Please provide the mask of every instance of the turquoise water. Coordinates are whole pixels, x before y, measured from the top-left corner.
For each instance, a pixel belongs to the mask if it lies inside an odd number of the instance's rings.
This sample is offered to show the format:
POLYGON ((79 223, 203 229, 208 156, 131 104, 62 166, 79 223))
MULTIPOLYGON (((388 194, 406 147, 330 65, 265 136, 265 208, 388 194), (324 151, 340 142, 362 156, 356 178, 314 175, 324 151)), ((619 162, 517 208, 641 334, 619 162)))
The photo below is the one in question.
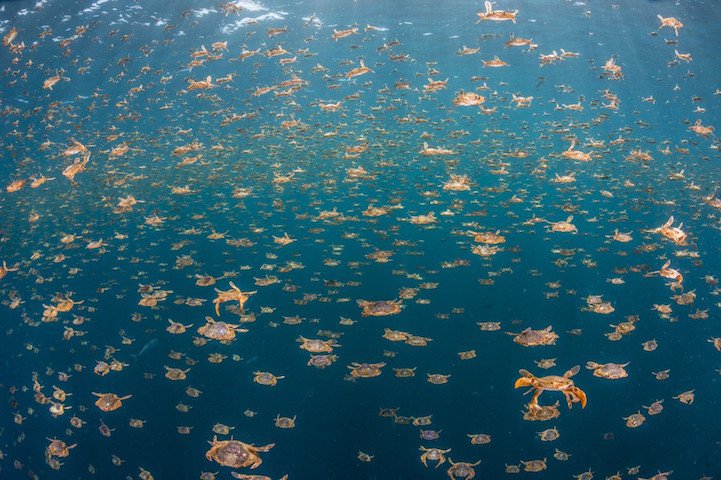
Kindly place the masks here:
POLYGON ((274 479, 377 479, 446 478, 451 462, 421 464, 419 447, 444 449, 453 462, 477 462, 475 478, 504 478, 508 465, 520 465, 522 478, 656 478, 687 479, 721 477, 720 354, 709 341, 721 334, 717 280, 719 272, 718 138, 708 129, 719 124, 719 9, 712 1, 584 3, 535 1, 494 3, 493 11, 517 11, 516 22, 479 19, 485 6, 468 2, 385 2, 217 3, 101 0, 94 2, 0 2, 2 82, 2 165, 0 203, 0 258, 10 268, 0 282, 2 420, 0 426, 0 478, 137 478, 145 470, 157 479, 262 474, 274 479), (522 412, 533 396, 513 387, 522 368, 537 376, 562 375, 576 364, 582 368, 572 379, 588 400, 569 409, 561 392, 544 391, 539 405, 559 403, 557 419, 525 421, 522 412), (233 468, 205 459, 214 435, 260 446, 275 443, 258 468, 233 468), (297 338, 336 340, 335 362, 323 369, 307 365, 311 353, 300 348, 297 338), (248 329, 223 343, 198 333, 208 317, 248 329), (558 337, 552 345, 522 346, 511 335, 550 326, 558 337), (249 294, 241 317, 237 302, 221 303, 218 317, 212 301, 232 283, 249 294), (593 375, 586 362, 625 364, 626 376, 614 380, 593 375), (364 315, 358 301, 396 301, 401 308, 387 316, 364 315), (132 395, 115 411, 100 411, 92 392, 132 395), (353 378, 352 363, 386 363, 374 378, 353 378), (384 338, 385 328, 428 340, 418 347, 384 338), (484 96, 481 106, 454 105, 461 91, 484 96), (103 376, 92 372, 99 362, 114 359, 126 365, 103 376), (283 376, 274 387, 253 382, 257 371, 283 376), (186 380, 165 379, 165 367, 188 369, 186 380), (50 437, 76 447, 46 455, 50 437), (526 473, 521 461, 546 460, 546 470, 526 473), (656 15, 680 20, 679 34, 661 24, 656 15), (639 427, 628 428, 625 418, 640 411, 646 419, 639 427), (169 320, 192 326, 179 335, 168 332, 169 320), (277 416, 295 418, 295 428, 277 428, 277 416), (537 432, 556 428, 558 439, 543 442, 537 432), (651 416, 644 407, 663 399, 663 412, 651 416), (427 382, 428 374, 451 375, 443 385, 427 382), (468 434, 487 434, 491 442, 473 445, 468 434), (86 158, 88 163, 74 177, 67 167, 86 158), (438 439, 420 439, 420 429, 440 431, 438 439), (399 378, 394 369, 415 368, 415 377, 399 378), (52 416, 49 400, 67 408, 63 415, 52 416), (657 231, 672 215, 678 231, 657 231), (371 70, 357 76, 347 75, 362 61, 371 70), (385 208, 378 217, 364 214, 370 205, 385 208), (234 428, 226 435, 212 432, 217 423, 234 428), (506 48, 511 35, 531 42, 506 48), (673 398, 693 389, 690 405, 673 398), (54 385, 69 395, 63 400, 52 398, 54 385), (508 66, 483 66, 496 55, 508 66), (424 226, 419 216, 434 212, 434 221, 424 226), (674 272, 657 273, 668 259, 674 272), (114 430, 106 438, 98 429, 103 424, 114 430), (397 409, 394 416, 380 416, 381 409, 397 409), (454 190, 452 175, 466 176, 454 190), (526 107, 512 96, 533 98, 526 107), (612 239, 615 229, 632 237, 612 239), (30 185, 42 175, 53 180, 30 185), (665 381, 654 374, 669 369, 665 381))

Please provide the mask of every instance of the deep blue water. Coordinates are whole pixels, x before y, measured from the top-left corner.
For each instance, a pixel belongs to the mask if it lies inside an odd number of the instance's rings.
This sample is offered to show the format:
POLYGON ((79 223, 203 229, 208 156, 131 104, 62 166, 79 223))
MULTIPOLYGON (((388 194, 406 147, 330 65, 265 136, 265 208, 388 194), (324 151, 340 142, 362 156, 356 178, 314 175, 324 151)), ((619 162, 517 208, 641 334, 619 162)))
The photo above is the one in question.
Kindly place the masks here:
MULTIPOLYGON (((449 449, 452 461, 480 462, 475 478, 503 478, 505 466, 547 458, 547 470, 519 477, 572 478, 590 469, 595 477, 649 478, 672 469, 671 479, 721 478, 720 354, 708 340, 719 335, 719 212, 708 198, 719 193, 719 139, 691 131, 689 125, 719 126, 721 13, 715 1, 621 1, 613 3, 508 0, 493 9, 518 11, 516 22, 476 21, 484 6, 466 1, 239 3, 240 12, 225 14, 220 3, 96 1, 0 1, 0 35, 16 27, 18 36, 1 49, 0 259, 13 269, 0 282, 1 478, 138 478, 141 466, 157 479, 198 478, 204 471, 229 480, 232 469, 205 460, 216 422, 231 426, 233 438, 257 445, 276 444, 258 469, 235 472, 298 479, 389 479, 446 478, 447 462, 437 469, 421 464, 419 446, 449 449), (560 375, 575 365, 582 369, 572 380, 586 393, 589 404, 568 409, 560 393, 542 393, 542 406, 561 400, 559 419, 525 422, 521 414, 530 397, 513 388, 520 368, 538 375, 560 375), (214 318, 214 287, 227 290, 229 279, 251 295, 244 311, 257 317, 232 343, 193 344, 206 315, 214 318), (337 362, 323 370, 312 367, 296 338, 325 339, 328 332, 338 333, 337 362), (356 300, 394 300, 402 288, 420 289, 397 315, 363 317, 356 300), (431 416, 439 440, 421 441, 418 428, 378 416, 380 408, 397 408, 401 417, 431 416), (48 398, 56 385, 68 393, 65 414, 56 418, 33 398, 33 371, 48 398), (559 337, 554 346, 523 347, 506 334, 551 325, 559 337), (488 258, 473 254, 473 232, 498 231, 506 238, 499 252, 488 258), (90 162, 71 182, 62 171, 83 155, 63 155, 72 137, 88 147, 90 162), (46 463, 47 437, 75 444, 57 472, 46 463), (672 215, 689 237, 683 246, 646 230, 662 225, 672 215), (614 380, 595 377, 587 362, 626 364, 627 377, 614 380), (117 411, 100 412, 92 392, 133 394, 117 411), (101 377, 92 372, 110 345, 126 368, 101 377), (347 365, 386 362, 379 377, 349 381, 347 365), (432 339, 425 348, 383 339, 385 327, 432 339), (139 283, 172 292, 155 307, 140 306, 139 283), (82 303, 43 322, 44 308, 68 293, 82 303), (683 289, 672 290, 668 279, 643 273, 659 270, 666 260, 683 275, 683 289), (479 88, 486 109, 453 106, 455 95, 479 88), (588 295, 602 295, 615 309, 607 316, 585 310, 588 295), (615 325, 637 314, 636 329, 615 342, 606 337, 615 325), (572 214, 577 233, 551 232, 549 223, 528 221, 535 216, 555 223, 572 214), (594 153, 590 162, 562 158, 573 136, 580 151, 594 153), (252 382, 255 370, 286 376, 273 388, 252 382), (469 191, 443 190, 452 173, 468 176, 469 191), (563 50, 579 54, 541 67, 539 57, 563 50), (166 380, 164 366, 189 369, 186 381, 166 380), (604 75, 603 66, 611 57, 623 69, 621 79, 604 75), (681 20, 680 34, 660 26, 657 14, 681 20), (411 224, 410 217, 433 212, 437 219, 431 227, 411 224), (349 80, 346 75, 362 58, 373 71, 349 80), (452 155, 422 156, 423 143, 455 151, 452 155), (368 205, 398 207, 377 218, 362 215, 368 205), (181 335, 167 333, 168 319, 194 325, 181 335), (627 428, 623 418, 640 411, 647 419, 639 428, 627 428), (297 417, 294 429, 277 429, 275 415, 297 417), (512 33, 538 46, 503 48, 512 33), (651 417, 642 406, 663 398, 663 413, 651 417), (186 87, 209 76, 214 89, 188 91, 186 87), (536 432, 556 427, 559 439, 543 443, 536 432), (425 93, 429 78, 448 81, 446 89, 425 93), (490 434, 488 445, 471 445, 467 434, 490 434), (129 211, 116 211, 121 196, 139 200, 129 211), (529 108, 516 108, 511 95, 534 97, 529 108), (695 401, 688 406, 671 397, 694 389, 695 401), (414 378, 395 378, 393 368, 417 368, 414 378), (681 306, 671 296, 694 291, 694 302, 681 306), (386 264, 367 257, 377 250, 393 251, 386 264), (427 383, 428 374, 451 374, 445 385, 427 383), (615 229, 632 234, 628 244, 609 239, 615 229), (172 151, 196 140, 202 147, 178 156, 172 151), (197 286, 197 274, 217 277, 215 286, 197 286), (496 55, 510 65, 499 69, 482 66, 496 55), (500 322, 500 331, 480 331, 477 322, 500 322), (188 65, 203 45, 210 51, 190 70, 188 65), (29 183, 41 174, 56 178, 33 189, 29 183), (331 34, 350 27, 358 32, 335 41, 331 34), (362 165, 368 175, 354 180, 347 171, 362 165), (280 44, 289 54, 271 58, 266 52, 280 44), (551 357, 556 365, 545 371, 533 362, 551 357), (638 149, 651 155, 650 161, 628 160, 638 149), (297 241, 283 247, 273 241, 285 233, 297 241), (278 276, 278 284, 256 286, 265 275, 278 276), (663 317, 652 306, 669 304, 674 312, 663 317), (274 183, 275 174, 294 173, 289 183, 274 183), (97 430, 102 421, 115 431, 107 439, 97 430), (575 183, 556 183, 556 175, 574 174, 575 183), (64 327, 86 333, 64 341, 64 327), (342 217, 322 220, 318 214, 335 209, 342 217), (54 75, 64 77, 49 90, 42 83, 54 75), (659 348, 647 353, 641 344, 654 338, 659 348), (461 361, 457 353, 475 349, 476 358, 461 361), (69 424, 73 414, 88 423, 78 429, 69 424), (566 462, 553 458, 556 449, 572 454, 566 462), (297 89, 282 84, 295 76, 303 80, 297 89), (177 268, 180 256, 192 256, 192 265, 177 268), (197 399, 185 394, 188 385, 203 391, 197 399), (109 152, 126 142, 130 150, 117 156, 109 152), (86 249, 87 243, 103 239, 104 249, 86 249), (619 98, 616 109, 609 108, 607 91, 619 98), (129 426, 130 418, 147 420, 142 429, 129 426), (692 55, 691 63, 674 57, 674 50, 692 55), (218 364, 207 361, 214 352, 228 357, 218 364), (338 111, 323 111, 318 104, 338 103, 338 111), (456 54, 464 46, 480 49, 473 55, 456 54), (670 378, 658 381, 652 373, 667 369, 670 378), (198 307, 182 304, 189 297, 205 301, 198 307), (191 194, 173 194, 171 189, 188 185, 191 194), (346 149, 365 144, 368 148, 354 156, 346 149), (245 199, 233 194, 238 187, 251 189, 245 199), (159 226, 145 223, 154 214, 164 219, 159 226), (374 457, 367 463, 356 459, 360 450, 374 457), (240 61, 240 53, 259 49, 258 54, 240 61), (275 87, 268 94, 253 95, 259 87, 275 87), (60 240, 68 233, 79 237, 67 245, 60 240), (291 326, 283 320, 297 316, 303 321, 291 326), (581 103, 582 112, 561 107, 581 103), (214 53, 212 42, 228 42, 214 53), (4 188, 25 179, 21 189, 4 188), (443 268, 456 259, 465 265, 443 268)), ((237 324, 240 316, 222 305, 220 320, 237 324)))

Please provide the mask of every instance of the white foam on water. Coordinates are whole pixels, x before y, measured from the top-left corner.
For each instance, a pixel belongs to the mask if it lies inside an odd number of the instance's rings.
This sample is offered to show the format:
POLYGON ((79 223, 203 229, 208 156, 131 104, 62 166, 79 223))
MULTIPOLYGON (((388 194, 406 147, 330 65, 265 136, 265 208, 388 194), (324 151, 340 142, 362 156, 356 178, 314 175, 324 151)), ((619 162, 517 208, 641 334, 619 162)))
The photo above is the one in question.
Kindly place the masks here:
POLYGON ((269 9, 259 3, 255 2, 251 0, 239 0, 231 3, 237 6, 241 7, 246 10, 251 12, 260 11, 265 11, 269 9))
POLYGON ((110 1, 111 0, 98 0, 95 2, 89 7, 83 10, 81 13, 91 13, 99 9, 101 5, 102 5, 110 1))
POLYGON ((212 8, 201 8, 203 9, 196 10, 192 10, 192 11, 196 17, 202 17, 211 13, 217 13, 217 10, 216 10, 212 8))
POLYGON ((221 28, 221 32, 224 34, 230 34, 243 27, 249 24, 262 22, 268 20, 283 20, 285 17, 279 12, 271 12, 255 17, 245 17, 230 24, 226 25, 221 28))

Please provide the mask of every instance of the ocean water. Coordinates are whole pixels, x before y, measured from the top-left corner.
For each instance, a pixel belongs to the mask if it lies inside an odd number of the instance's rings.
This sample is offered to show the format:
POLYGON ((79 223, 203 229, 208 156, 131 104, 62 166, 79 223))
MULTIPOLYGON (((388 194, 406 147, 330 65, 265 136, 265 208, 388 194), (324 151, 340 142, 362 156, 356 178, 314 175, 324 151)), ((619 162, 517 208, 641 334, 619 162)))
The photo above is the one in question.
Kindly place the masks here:
POLYGON ((586 2, 513 0, 494 3, 497 21, 477 1, 167 2, 168 1, 0 1, 1 116, 0 241, 1 352, 0 478, 113 479, 135 478, 176 479, 212 478, 369 479, 471 478, 450 463, 473 462, 476 478, 612 478, 721 478, 721 367, 719 309, 719 142, 712 128, 719 125, 721 9, 711 0, 586 2), (557 418, 531 422, 522 415, 532 396, 514 385, 524 369, 537 377, 563 374, 578 364, 580 372, 550 387, 579 387, 588 401, 567 406, 562 392, 543 390, 537 402, 547 407, 559 401, 557 418), (275 444, 258 467, 222 465, 205 457, 214 437, 257 445, 275 444), (327 368, 312 367, 299 338, 337 341, 327 368), (208 318, 248 329, 223 343, 198 331, 208 318), (543 345, 523 345, 513 335, 550 326, 557 336, 543 345), (231 291, 230 282, 248 294, 242 315, 235 301, 214 305, 218 290, 231 291), (132 395, 113 411, 101 411, 92 392, 132 395), (396 301, 390 315, 363 315, 363 301, 396 301), (354 378, 352 363, 386 363, 374 378, 354 378), (616 379, 596 375, 586 362, 625 365, 616 379), (420 447, 444 449, 449 461, 422 463, 420 447), (253 382, 257 371, 282 376, 274 387, 253 382), (96 375, 97 362, 120 361, 120 370, 96 375), (165 367, 189 369, 185 380, 168 380, 165 367), (528 473, 521 462, 545 459, 545 470, 528 473), (639 411, 646 421, 632 429, 624 419, 639 411), (295 418, 295 428, 277 428, 277 416, 295 418), (677 19, 681 28, 662 27, 657 15, 677 19), (51 438, 74 448, 48 453, 51 438), (169 320, 189 326, 182 334, 168 332, 169 320), (558 439, 544 442, 538 432, 556 428, 558 439), (662 399, 663 412, 652 416, 645 408, 662 399), (428 382, 428 374, 450 375, 442 385, 428 382), (438 439, 420 439, 420 429, 439 431, 438 439), (468 106, 458 105, 461 93, 477 93, 468 106), (415 368, 415 377, 396 377, 399 368, 415 368), (470 443, 474 433, 490 436, 485 444, 470 443), (217 423, 233 428, 227 435, 212 432, 217 423), (396 332, 401 341, 384 339, 386 328, 396 332), (50 413, 52 404, 65 406, 62 416, 50 413), (673 398, 693 390, 693 402, 673 398), (497 56, 506 66, 483 64, 497 56), (75 175, 68 167, 87 160, 75 175), (384 209, 368 216, 369 205, 384 209))

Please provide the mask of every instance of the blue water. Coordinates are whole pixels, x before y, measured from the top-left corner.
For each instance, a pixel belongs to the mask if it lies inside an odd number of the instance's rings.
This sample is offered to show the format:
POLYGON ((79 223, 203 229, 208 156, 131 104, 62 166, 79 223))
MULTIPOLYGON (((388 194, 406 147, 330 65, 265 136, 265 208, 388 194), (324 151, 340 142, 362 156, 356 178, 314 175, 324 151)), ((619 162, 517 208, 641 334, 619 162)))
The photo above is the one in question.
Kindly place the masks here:
MULTIPOLYGON (((496 10, 518 10, 517 22, 476 21, 484 6, 469 1, 238 3, 242 11, 226 14, 216 2, 0 1, 0 35, 17 28, 18 36, 1 49, 2 187, 27 179, 20 190, 0 192, 0 259, 13 269, 0 282, 1 478, 138 478, 141 466, 157 479, 198 478, 204 471, 229 480, 232 471, 295 479, 392 479, 445 478, 448 461, 437 469, 421 464, 419 446, 449 449, 452 461, 480 462, 475 478, 505 478, 505 465, 547 458, 547 470, 521 477, 571 478, 591 469, 594 477, 648 478, 672 470, 671 479, 721 478, 720 354, 708 340, 721 334, 717 280, 721 266, 718 209, 703 198, 719 194, 719 139, 688 129, 698 119, 703 126, 719 126, 721 13, 714 1, 621 1, 613 3, 509 1, 493 5, 496 10), (586 393, 589 404, 568 409, 561 393, 543 392, 541 405, 561 401, 559 418, 543 422, 524 421, 525 389, 513 389, 520 368, 538 375, 560 375, 575 365, 582 369, 572 380, 586 393), (227 291, 230 279, 244 291, 257 290, 244 307, 255 319, 230 344, 193 345, 206 316, 214 317, 214 287, 227 291), (257 445, 276 444, 256 470, 227 468, 205 459, 216 422, 231 426, 233 438, 257 445), (328 331, 338 333, 337 362, 323 370, 311 367, 296 338, 324 339, 328 331), (363 317, 356 300, 394 300, 402 288, 420 288, 397 315, 363 317), (33 371, 48 398, 56 385, 68 393, 65 414, 56 418, 33 398, 33 371), (522 347, 506 334, 551 325, 559 337, 554 346, 522 347), (397 408, 401 417, 431 416, 439 440, 420 440, 418 427, 378 416, 380 408, 397 408), (474 230, 505 235, 502 250, 488 259, 472 253, 474 230), (71 182, 62 172, 83 155, 63 155, 72 137, 89 149, 89 163, 71 182), (661 226, 672 214, 689 236, 685 246, 644 230, 661 226), (75 445, 56 472, 46 462, 47 437, 75 445), (626 364, 627 377, 615 380, 594 377, 586 362, 626 364), (133 394, 117 411, 100 412, 92 392, 133 394), (82 302, 50 322, 42 321, 44 308, 66 294, 82 302), (484 109, 452 105, 459 90, 470 92, 486 83, 484 109), (92 372, 110 345, 126 368, 101 377, 92 372), (432 339, 425 348, 384 340, 385 327, 432 339), (668 279, 643 273, 660 269, 667 258, 683 276, 683 291, 670 289, 668 279), (377 378, 348 380, 352 363, 387 363, 377 378), (172 292, 155 307, 140 306, 139 283, 172 292), (584 310, 588 295, 600 295, 616 309, 608 316, 584 310), (572 214, 577 233, 550 232, 549 223, 528 223, 535 216, 555 223, 572 214), (605 336, 632 314, 639 317, 634 331, 613 342, 605 336), (589 163, 562 158, 572 136, 579 151, 594 153, 589 163), (470 191, 443 190, 452 173, 469 176, 470 191), (273 388, 252 382, 255 370, 286 376, 273 388), (538 57, 563 50, 579 54, 541 67, 538 57), (410 217, 433 212, 438 220, 431 227, 410 224, 410 217), (189 369, 186 381, 167 380, 164 366, 189 369), (375 219, 362 215, 369 205, 398 207, 375 219), (218 57, 187 68, 202 45, 218 57), (647 420, 638 428, 627 428, 623 418, 641 410, 647 420), (659 26, 658 14, 682 21, 680 33, 659 26), (446 156, 421 156, 423 143, 456 152, 446 156), (373 71, 349 80, 346 75, 362 58, 373 71), (168 319, 194 325, 181 335, 167 333, 168 319), (294 429, 275 428, 275 415, 297 417, 294 429), (445 90, 423 93, 428 78, 449 81, 445 90), (603 66, 613 56, 623 78, 604 76, 603 66), (503 48, 512 33, 538 46, 503 48), (536 433, 555 426, 561 438, 544 443, 536 433), (394 252, 386 264, 366 257, 378 249, 394 252), (187 91, 189 84, 209 77, 215 88, 187 91), (663 413, 651 417, 643 407, 663 398, 663 413), (115 211, 121 196, 139 200, 129 211, 115 211), (515 108, 511 95, 534 97, 529 108, 515 108), (670 296, 695 291, 693 304, 680 305, 670 296), (490 434, 488 445, 471 445, 467 434, 490 434), (688 406, 671 397, 692 389, 696 400, 688 406), (183 156, 172 151, 195 140, 203 146, 183 156), (414 378, 395 378, 393 368, 417 368, 414 378), (428 374, 451 374, 445 385, 427 383, 428 374), (628 244, 609 240, 615 229, 634 237, 628 244), (650 153, 650 162, 627 160, 634 149, 650 153), (217 277, 215 286, 197 286, 196 274, 217 277), (477 322, 500 322, 500 331, 480 331, 477 322), (280 84, 296 75, 304 82, 296 91, 280 84), (347 169, 363 166, 369 175, 352 180, 347 169), (29 182, 41 174, 56 178, 33 189, 29 182), (333 41, 332 32, 354 27, 358 32, 333 41), (551 357, 557 365, 545 371, 533 362, 551 357), (609 109, 604 90, 618 96, 618 109, 609 109), (279 44, 290 53, 276 58, 265 53, 279 44), (86 333, 63 341, 64 326, 86 333), (273 241, 285 233, 297 241, 283 247, 273 241), (318 214, 335 209, 343 217, 324 221, 318 214), (664 319, 653 307, 668 304, 674 311, 664 319), (553 183, 556 175, 576 175, 574 183, 553 183), (496 55, 510 66, 482 67, 496 55), (318 103, 342 103, 338 111, 322 111, 318 103), (289 183, 274 183, 275 174, 294 173, 289 183), (266 275, 278 276, 278 284, 256 286, 266 275), (49 90, 42 83, 56 74, 63 78, 49 90), (346 149, 363 144, 368 148, 353 158, 346 149), (659 348, 647 353, 641 344, 654 338, 659 348), (460 361, 458 352, 476 350, 476 358, 460 361), (115 430, 106 438, 98 431, 101 421, 115 430), (69 424, 73 414, 88 423, 78 429, 69 424), (474 55, 457 55, 462 46, 481 49, 474 55), (692 62, 674 59, 674 51, 692 54, 692 62), (572 454, 566 462, 553 458, 556 449, 572 454), (118 156, 109 152, 125 142, 130 150, 118 156), (180 256, 192 256, 192 265, 177 268, 180 256), (188 385, 203 391, 197 399, 185 394, 188 385), (86 249, 87 243, 103 239, 104 249, 86 249), (227 356, 220 364, 207 361, 214 352, 227 356), (147 420, 142 429, 129 426, 130 418, 147 420), (173 194, 170 189, 188 185, 191 194, 173 194), (660 382, 652 373, 667 369, 670 377, 660 382), (182 304, 189 297, 204 300, 199 307, 182 304), (157 226, 145 224, 154 213, 164 220, 157 226), (359 450, 374 456, 369 463, 357 459, 359 450), (247 198, 232 195, 237 188, 251 189, 247 198), (80 237, 67 245, 59 240, 70 233, 80 237), (240 61, 240 52, 258 50, 258 54, 240 61), (273 87, 269 94, 253 95, 258 87, 273 87), (706 320, 688 317, 708 309, 706 320), (579 102, 582 112, 561 108, 579 102), (272 38, 267 29, 288 28, 272 38), (457 259, 466 266, 442 268, 457 259), (214 53, 212 42, 228 42, 214 53)), ((220 320, 237 324, 240 318, 231 301, 222 305, 220 320)))

